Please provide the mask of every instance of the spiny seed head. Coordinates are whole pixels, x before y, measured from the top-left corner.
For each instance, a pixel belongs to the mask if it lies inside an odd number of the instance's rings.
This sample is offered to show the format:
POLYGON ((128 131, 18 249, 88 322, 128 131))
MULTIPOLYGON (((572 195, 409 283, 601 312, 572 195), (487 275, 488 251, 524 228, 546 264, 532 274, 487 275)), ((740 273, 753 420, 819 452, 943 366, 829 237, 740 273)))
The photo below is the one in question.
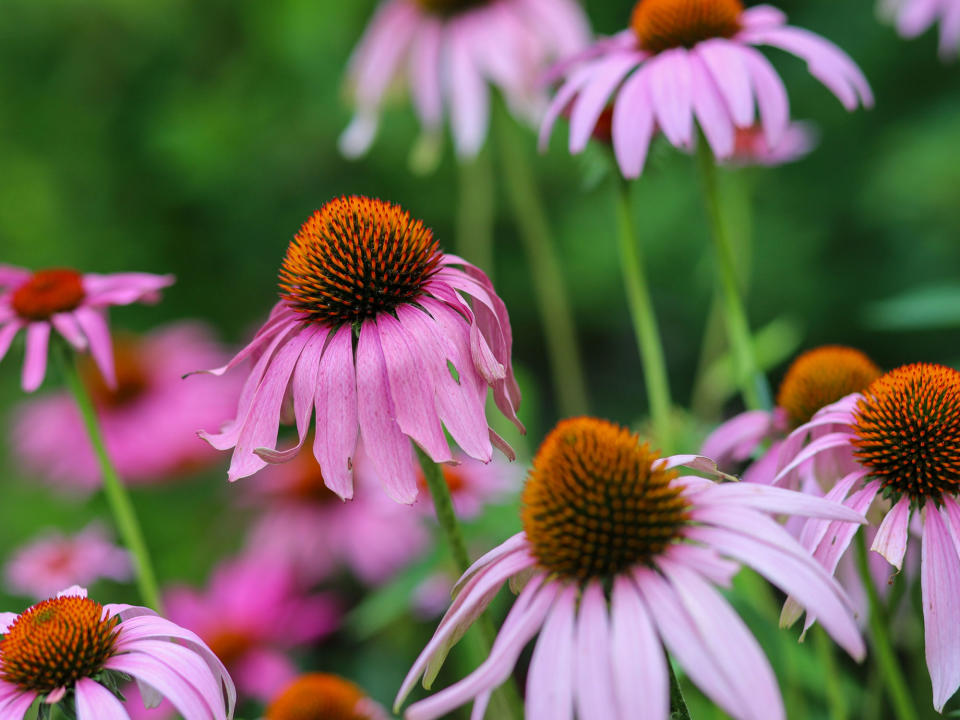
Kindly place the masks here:
POLYGON ((777 405, 785 410, 792 427, 798 427, 809 421, 817 411, 853 393, 861 392, 882 374, 881 369, 861 351, 845 346, 829 345, 813 349, 799 355, 789 367, 780 386, 777 398, 777 405))
POLYGON ((659 456, 634 434, 610 422, 583 417, 563 421, 547 436, 534 459, 523 491, 521 518, 533 554, 544 569, 580 580, 612 576, 632 566, 650 561, 678 537, 688 518, 689 502, 681 495, 683 487, 672 483, 678 473, 659 468, 659 456))
POLYGON ((378 200, 354 196, 331 200, 308 219, 289 245, 280 273, 281 295, 293 309, 312 321, 333 326, 361 321, 392 310, 401 304, 413 302, 420 295, 425 284, 437 270, 442 256, 431 231, 399 206, 378 200))
POLYGON ((639 0, 632 11, 631 25, 642 48, 653 54, 676 47, 691 48, 700 42, 717 37, 730 38, 740 31, 740 16, 744 9, 741 0, 639 0))
POLYGON ((451 15, 476 6, 487 4, 491 0, 415 0, 416 4, 420 6, 425 11, 440 15, 451 15))
POLYGON ((919 363, 901 367, 880 377, 866 389, 856 408, 854 425, 856 456, 883 484, 885 489, 896 497, 906 495, 921 506, 928 498, 938 503, 944 494, 953 495, 960 489, 960 372, 937 364, 919 363))
POLYGON ((34 274, 14 291, 11 298, 11 304, 15 312, 23 319, 33 321, 46 320, 58 313, 72 311, 80 305, 85 296, 81 274, 71 269, 58 268, 39 271, 34 274))
POLYGON ((113 652, 119 618, 115 616, 103 619, 103 606, 84 597, 68 596, 46 600, 33 606, 17 617, 0 641, 0 678, 25 690, 47 693, 59 688, 72 686, 78 679, 91 676, 100 671, 113 652))
POLYGON ((370 720, 371 714, 365 711, 367 697, 361 689, 352 683, 335 675, 320 673, 312 673, 299 676, 276 697, 266 711, 266 720, 370 720))

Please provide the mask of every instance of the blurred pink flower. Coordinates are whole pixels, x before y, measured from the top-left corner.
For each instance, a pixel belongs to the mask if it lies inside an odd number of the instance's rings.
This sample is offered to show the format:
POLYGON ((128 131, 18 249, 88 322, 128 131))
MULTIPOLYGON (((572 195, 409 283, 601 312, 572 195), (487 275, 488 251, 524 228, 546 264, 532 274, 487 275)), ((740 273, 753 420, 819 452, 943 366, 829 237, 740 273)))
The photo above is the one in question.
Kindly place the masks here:
MULTIPOLYGON (((960 551, 954 539, 960 537, 960 472, 960 371, 934 364, 916 363, 886 373, 864 390, 824 408, 784 442, 775 483, 786 483, 814 461, 824 459, 836 467, 854 467, 850 472, 836 471, 831 478, 821 474, 817 479, 829 489, 825 497, 864 513, 879 495, 889 501, 870 548, 900 571, 907 548, 913 512, 920 516, 921 556, 920 569, 927 666, 933 686, 933 704, 938 713, 960 686, 960 625, 956 622, 960 607, 960 551), (826 426, 832 431, 807 442, 812 432, 826 426)), ((800 531, 800 542, 828 571, 834 572, 860 526, 840 521, 809 520, 800 531)), ((788 601, 783 617, 788 623, 798 616, 788 601)), ((817 619, 808 613, 807 627, 817 619)))
POLYGON ((163 594, 168 615, 178 623, 196 632, 229 669, 242 696, 267 701, 286 683, 296 675, 296 667, 285 653, 319 640, 336 629, 339 622, 339 606, 332 596, 318 594, 307 595, 301 591, 293 573, 283 564, 261 556, 245 556, 224 563, 215 570, 207 588, 202 592, 184 587, 172 588, 163 594))
POLYGON ((521 397, 511 365, 512 336, 506 308, 484 272, 456 256, 443 254, 431 231, 397 205, 361 197, 343 197, 329 202, 306 222, 290 244, 281 269, 281 299, 251 343, 227 365, 211 372, 219 376, 250 356, 256 360, 242 391, 236 417, 215 434, 201 433, 217 450, 234 449, 228 474, 230 481, 251 475, 271 463, 286 462, 300 452, 316 414, 313 450, 327 486, 345 500, 353 496, 353 464, 358 442, 363 438, 371 470, 394 501, 411 505, 418 495, 417 468, 411 439, 436 463, 454 461, 444 429, 467 455, 488 463, 495 445, 512 458, 511 448, 488 425, 484 406, 489 386, 499 409, 522 430, 515 413, 521 397), (300 441, 289 450, 277 450, 279 426, 285 407, 295 421, 300 441))
MULTIPOLYGON (((499 459, 495 459, 488 463, 483 463, 458 453, 454 456, 458 464, 449 464, 441 466, 457 515, 462 519, 470 519, 480 515, 486 505, 501 499, 514 489, 519 490, 521 483, 520 473, 513 466, 499 459)), ((433 518, 433 505, 425 479, 421 472, 418 477, 421 493, 415 505, 433 518)), ((363 465, 361 456, 357 472, 362 472, 363 465)))
POLYGON ((922 34, 938 22, 940 23, 940 32, 939 51, 941 59, 947 61, 956 58, 960 44, 960 0, 883 0, 881 7, 883 12, 894 19, 898 31, 904 38, 913 38, 922 34))
POLYGON ((5 579, 10 592, 39 599, 49 598, 61 588, 76 585, 88 586, 104 578, 120 581, 128 581, 132 576, 132 566, 128 553, 123 549, 112 544, 103 528, 95 523, 72 537, 56 531, 41 536, 14 552, 5 566, 5 579))
MULTIPOLYGON (((81 366, 81 375, 94 400, 109 454, 122 479, 129 484, 158 483, 218 461, 218 455, 196 436, 196 427, 220 423, 231 416, 240 390, 240 379, 230 378, 225 384, 208 377, 182 378, 183 374, 199 367, 214 366, 225 361, 228 356, 209 328, 199 323, 184 322, 157 329, 141 337, 120 335, 115 339, 117 381, 112 389, 101 380, 91 362, 81 366)), ((28 468, 65 489, 94 490, 100 485, 100 470, 81 419, 70 396, 64 393, 34 399, 20 406, 14 423, 14 447, 28 468)))
POLYGON ((77 352, 89 351, 106 384, 111 387, 116 384, 112 349, 105 311, 109 306, 126 305, 136 302, 155 302, 159 297, 159 291, 175 282, 172 275, 161 276, 143 273, 124 273, 108 275, 81 274, 71 269, 50 269, 35 272, 7 265, 0 266, 0 361, 6 355, 15 336, 22 330, 26 330, 26 348, 22 376, 22 388, 31 393, 40 386, 45 376, 51 328, 56 330, 77 352))
POLYGON ((755 125, 748 128, 738 128, 735 133, 734 152, 726 164, 737 166, 762 166, 771 167, 796 162, 810 153, 817 144, 818 134, 811 123, 793 122, 788 125, 776 147, 771 147, 761 125, 755 125))
POLYGON ((810 31, 786 25, 786 15, 768 4, 744 9, 740 0, 641 0, 635 4, 630 27, 612 37, 599 40, 593 47, 557 67, 566 79, 552 101, 541 126, 541 146, 545 148, 557 119, 570 109, 569 151, 574 154, 583 151, 608 105, 614 105, 610 127, 614 151, 623 176, 634 179, 642 174, 650 143, 658 127, 673 146, 686 149, 695 147, 695 118, 718 160, 727 160, 735 153, 735 129, 754 126, 756 104, 768 147, 778 147, 789 127, 790 115, 786 89, 770 62, 753 46, 771 45, 806 60, 811 74, 832 91, 849 111, 874 104, 871 89, 859 68, 841 49, 810 31))
POLYGON ((432 620, 441 615, 449 605, 456 578, 440 572, 428 576, 414 589, 410 602, 412 614, 420 620, 432 620))
POLYGON ((508 580, 521 590, 487 658, 470 676, 407 708, 407 720, 440 718, 473 699, 475 717, 482 717, 493 690, 510 676, 526 644, 539 633, 527 676, 526 715, 531 718, 587 717, 668 719, 670 705, 665 645, 703 692, 734 718, 781 720, 786 716, 774 673, 748 628, 714 586, 727 586, 744 562, 786 591, 799 593, 810 611, 824 618, 827 630, 853 657, 862 657, 865 649, 845 597, 837 583, 769 516, 783 514, 857 522, 863 515, 826 500, 767 486, 715 482, 698 476, 679 477, 672 469, 692 460, 689 456, 660 459, 634 435, 614 425, 587 417, 560 422, 537 453, 523 493, 523 531, 474 562, 454 588, 454 600, 431 640, 415 662, 397 695, 398 706, 422 674, 428 689, 450 649, 508 580))
POLYGON ((29 707, 38 698, 49 704, 57 703, 72 692, 77 720, 125 720, 129 717, 124 703, 101 681, 116 682, 121 674, 135 678, 150 706, 158 704, 164 696, 183 716, 190 719, 227 720, 233 716, 237 692, 223 664, 195 634, 159 616, 148 608, 126 605, 101 605, 87 598, 86 589, 74 586, 20 614, 0 612, 0 719, 21 720, 29 707), (37 665, 38 647, 43 663, 37 665))
POLYGON ((391 500, 376 487, 376 479, 358 470, 356 478, 357 492, 352 500, 344 501, 326 486, 319 466, 311 453, 301 453, 288 463, 272 465, 262 471, 257 482, 249 485, 242 501, 264 509, 254 522, 247 543, 248 551, 290 565, 303 583, 314 583, 323 579, 340 567, 345 567, 366 584, 375 585, 386 581, 397 571, 421 555, 429 542, 429 534, 418 513, 391 500))
POLYGON ((490 84, 503 94, 514 113, 531 117, 545 98, 537 79, 548 63, 580 50, 589 42, 589 26, 581 8, 572 0, 386 0, 378 9, 353 54, 347 71, 348 85, 357 114, 341 138, 340 147, 345 156, 363 155, 369 148, 377 132, 381 107, 390 85, 399 76, 408 86, 425 135, 439 135, 446 113, 449 117, 457 155, 472 158, 483 146, 488 130, 490 111, 490 84))

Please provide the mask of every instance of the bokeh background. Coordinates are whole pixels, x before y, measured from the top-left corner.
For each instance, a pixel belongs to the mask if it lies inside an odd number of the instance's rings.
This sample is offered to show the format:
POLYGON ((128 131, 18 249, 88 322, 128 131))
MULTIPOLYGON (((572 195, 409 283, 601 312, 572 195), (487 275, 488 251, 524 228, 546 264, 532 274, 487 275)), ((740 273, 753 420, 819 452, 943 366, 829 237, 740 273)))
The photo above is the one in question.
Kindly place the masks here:
MULTIPOLYGON (((113 327, 143 330, 174 319, 195 318, 209 322, 229 345, 241 344, 276 299, 276 271, 289 238, 314 209, 338 194, 360 193, 397 201, 432 226, 444 247, 454 248, 458 172, 448 146, 435 173, 413 175, 406 161, 418 128, 404 101, 389 109, 373 150, 365 160, 346 162, 335 149, 338 135, 349 120, 340 78, 351 49, 374 9, 374 0, 273 0, 265 2, 226 0, 1 0, 0 5, 0 262, 35 268, 66 265, 93 272, 141 270, 178 276, 160 305, 114 310, 113 327)), ((907 43, 879 20, 872 0, 781 0, 792 22, 820 33, 845 48, 863 68, 877 95, 875 110, 848 114, 796 59, 775 51, 768 52, 789 87, 794 117, 813 120, 820 128, 821 144, 806 161, 777 169, 725 173, 724 189, 753 197, 753 254, 749 304, 752 326, 766 329, 762 355, 774 386, 796 350, 831 341, 858 346, 886 368, 917 359, 956 364, 960 306, 960 104, 957 67, 938 62, 934 33, 907 43)), ((565 129, 556 133, 546 156, 535 156, 533 131, 526 132, 574 306, 594 413, 626 424, 641 423, 647 402, 619 275, 613 187, 596 149, 577 159, 565 154, 565 129)), ((692 159, 660 146, 635 190, 635 212, 646 253, 676 401, 690 407, 713 286, 706 220, 692 159)), ((246 520, 230 501, 224 465, 171 488, 136 491, 136 496, 162 581, 201 582, 219 557, 238 548, 246 520)), ((405 575, 374 597, 348 589, 349 620, 332 640, 313 650, 310 666, 336 670, 364 684, 387 702, 430 629, 404 620, 403 605, 414 582, 405 575)), ((495 282, 510 311, 529 434, 520 447, 534 448, 556 418, 544 345, 523 255, 499 181, 496 200, 495 282)), ((101 498, 78 500, 52 494, 21 468, 6 441, 0 443, 0 560, 45 526, 76 530, 106 510, 101 498)), ((746 592, 738 601, 772 656, 795 718, 825 717, 820 659, 810 645, 795 647, 746 592)), ((884 717, 864 671, 844 665, 843 681, 853 716, 884 717)), ((690 444, 722 413, 733 413, 740 406, 720 375, 690 429, 690 444)), ((585 0, 586 11, 600 34, 623 28, 633 4, 628 0, 585 0)), ((520 528, 512 499, 492 509, 471 531, 497 542, 520 528)), ((6 420, 23 399, 17 382, 22 349, 16 347, 0 366, 0 403, 6 420)), ((930 685, 921 662, 916 664, 916 692, 926 708, 930 685)), ((1 609, 20 610, 25 601, 0 591, 1 609)), ((105 585, 112 592, 132 598, 127 588, 105 585)), ((696 707, 697 717, 713 717, 712 710, 696 707)))

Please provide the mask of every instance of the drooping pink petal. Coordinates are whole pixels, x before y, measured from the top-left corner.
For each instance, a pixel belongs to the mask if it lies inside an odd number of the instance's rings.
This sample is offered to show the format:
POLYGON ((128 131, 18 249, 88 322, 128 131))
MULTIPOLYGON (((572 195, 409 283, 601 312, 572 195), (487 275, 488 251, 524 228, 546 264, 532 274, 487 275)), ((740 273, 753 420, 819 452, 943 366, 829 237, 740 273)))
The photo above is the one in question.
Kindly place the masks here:
POLYGON ((613 54, 596 63, 590 82, 580 91, 573 105, 570 122, 569 150, 571 154, 577 154, 585 149, 595 129, 597 122, 607 105, 611 95, 630 71, 636 66, 643 57, 634 51, 620 54, 613 54))
POLYGON ((921 553, 921 582, 926 660, 932 683, 934 707, 939 713, 960 686, 960 623, 956 622, 960 614, 960 557, 940 512, 932 502, 928 502, 925 508, 921 553))
POLYGON ((901 570, 909 533, 910 507, 910 499, 905 494, 885 516, 879 527, 873 543, 870 549, 880 554, 892 565, 901 570))
POLYGON ((693 135, 692 77, 688 55, 686 48, 674 48, 660 53, 647 63, 649 75, 649 91, 656 119, 668 140, 676 147, 691 147, 693 135))
POLYGON ((30 271, 23 268, 5 264, 0 264, 0 288, 14 288, 29 280, 32 274, 30 271))
POLYGON ((161 661, 140 653, 134 652, 112 656, 105 664, 104 668, 125 673, 154 689, 165 697, 184 717, 201 719, 218 718, 189 682, 184 677, 161 661))
POLYGON ((606 720, 617 716, 612 678, 610 623, 607 611, 607 603, 602 585, 596 580, 588 584, 582 595, 576 623, 575 682, 575 704, 578 720, 606 720))
POLYGON ((74 350, 81 352, 87 349, 88 345, 87 339, 79 325, 76 319, 72 313, 58 313, 53 315, 50 319, 52 325, 62 337, 64 337, 74 350))
POLYGON ((739 462, 747 459, 772 430, 772 413, 764 410, 754 410, 742 413, 721 424, 706 438, 701 449, 702 455, 712 458, 722 465, 731 461, 739 462))
POLYGON ((157 275, 149 273, 129 272, 131 273, 95 274, 84 274, 82 280, 86 294, 85 306, 104 307, 110 305, 126 305, 136 302, 155 302, 159 299, 161 290, 172 285, 176 281, 173 275, 157 275))
POLYGON ((490 107, 489 89, 469 53, 469 43, 463 27, 452 27, 449 32, 446 45, 446 66, 449 70, 447 91, 450 99, 450 116, 455 148, 459 157, 468 158, 475 156, 481 149, 486 138, 489 121, 490 107))
POLYGON ((628 179, 634 179, 640 176, 643 170, 655 128, 654 110, 649 87, 649 70, 645 67, 635 72, 624 84, 619 93, 614 108, 611 128, 614 151, 623 176, 628 179))
POLYGON ((493 549, 489 551, 473 562, 454 585, 451 592, 455 600, 468 582, 472 578, 483 569, 497 560, 527 547, 528 543, 525 532, 519 532, 493 549))
POLYGON ((779 146, 789 125, 790 112, 788 96, 782 80, 766 58, 758 51, 749 47, 742 47, 740 51, 745 66, 750 76, 766 141, 772 149, 779 146))
POLYGON ((711 548, 698 545, 676 543, 669 546, 663 556, 676 563, 682 564, 696 571, 719 586, 730 588, 733 577, 740 571, 740 565, 733 561, 723 558, 711 548))
POLYGON ((638 720, 661 720, 669 715, 668 675, 663 650, 647 610, 633 581, 624 575, 615 578, 611 603, 612 623, 611 632, 612 676, 617 703, 623 718, 629 717, 638 720))
POLYGON ((716 38, 698 43, 692 54, 698 55, 704 62, 723 99, 735 126, 743 128, 750 127, 754 121, 754 102, 749 73, 737 44, 723 38, 716 38))
POLYGON ((19 320, 12 320, 4 324, 0 325, 0 362, 5 357, 10 347, 13 340, 17 334, 22 329, 23 325, 19 320))
POLYGON ((314 438, 314 454, 320 466, 326 485, 342 499, 347 500, 353 497, 353 459, 356 448, 359 427, 357 397, 357 384, 352 345, 352 328, 345 324, 332 337, 319 363, 315 401, 317 431, 314 438))
POLYGON ((77 720, 129 720, 129 717, 121 702, 107 689, 93 680, 85 677, 77 680, 75 686, 75 698, 77 714, 77 720))
POLYGON ((746 9, 740 15, 739 20, 742 26, 749 29, 784 25, 787 21, 787 17, 785 13, 779 9, 769 5, 758 5, 746 9))
POLYGON ((541 122, 538 141, 538 146, 541 152, 545 151, 549 144, 549 140, 556 122, 579 92, 589 81, 593 73, 593 67, 589 64, 576 70, 562 85, 550 103, 541 122))
POLYGON ((33 392, 41 385, 46 373, 48 349, 50 333, 50 325, 45 322, 34 322, 27 326, 26 337, 26 346, 22 377, 22 387, 25 392, 33 392))
MULTIPOLYGON (((851 446, 851 435, 846 432, 838 432, 825 435, 814 440, 793 457, 786 465, 781 468, 773 482, 774 485, 779 485, 785 482, 791 474, 806 462, 824 451, 851 446)), ((781 453, 781 461, 785 459, 785 454, 781 453)))
POLYGON ((437 18, 423 18, 411 47, 410 72, 410 85, 413 102, 423 125, 429 130, 438 128, 442 121, 443 107, 441 77, 441 58, 442 24, 437 18))
POLYGON ((734 149, 734 124, 713 80, 702 59, 695 52, 691 52, 688 57, 692 83, 692 99, 694 113, 715 157, 719 159, 730 158, 734 149))
MULTIPOLYGON (((696 495, 698 502, 722 505, 728 504, 740 507, 748 507, 770 513, 822 518, 860 524, 867 523, 862 514, 830 498, 821 498, 781 488, 756 484, 738 483, 740 484, 719 484, 708 487, 696 495)), ((863 477, 865 473, 860 473, 858 479, 863 477)))
POLYGON ((574 621, 577 596, 576 585, 567 585, 559 595, 545 621, 531 659, 527 682, 525 709, 527 720, 573 720, 574 655, 575 629, 574 621))
POLYGON ((913 0, 902 4, 902 8, 897 17, 897 29, 900 34, 908 38, 917 36, 924 32, 935 22, 942 3, 938 0, 913 0))
POLYGON ((34 691, 25 691, 18 694, 14 694, 0 700, 0 717, 7 718, 11 720, 23 720, 25 714, 39 695, 34 691))
POLYGON ((947 62, 953 60, 957 55, 960 42, 960 5, 952 3, 945 10, 945 14, 941 20, 940 27, 939 55, 942 61, 947 62))
POLYGON ((75 310, 73 314, 88 340, 91 356, 100 371, 107 386, 111 388, 116 387, 116 379, 113 352, 113 347, 106 319, 104 310, 81 306, 75 310))

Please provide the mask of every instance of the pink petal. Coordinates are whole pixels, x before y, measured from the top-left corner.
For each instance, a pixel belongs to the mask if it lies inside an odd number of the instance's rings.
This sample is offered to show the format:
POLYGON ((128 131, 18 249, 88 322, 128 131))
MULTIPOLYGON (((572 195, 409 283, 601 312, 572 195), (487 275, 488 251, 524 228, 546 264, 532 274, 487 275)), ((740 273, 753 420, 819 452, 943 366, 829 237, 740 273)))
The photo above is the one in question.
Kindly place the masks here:
POLYGON ((5 699, 0 699, 0 717, 11 720, 23 720, 27 711, 39 695, 34 691, 26 691, 19 694, 10 696, 5 699))
POLYGON ((656 118, 666 137, 675 147, 691 148, 693 135, 692 94, 692 76, 687 50, 683 48, 675 48, 659 54, 648 63, 649 83, 650 96, 656 118))
POLYGON ((121 702, 107 689, 89 678, 79 678, 75 685, 75 695, 77 715, 77 720, 129 720, 129 717, 121 702))
POLYGON ((4 358, 9 350, 11 344, 18 332, 22 329, 23 325, 19 320, 13 320, 1 325, 0 326, 0 362, 4 358))
POLYGON ((615 155, 622 174, 627 179, 635 179, 642 174, 655 126, 653 102, 650 96, 648 68, 643 67, 626 81, 618 94, 614 107, 612 121, 612 139, 615 155))
POLYGON ((921 581, 926 660, 933 687, 933 703, 938 713, 960 686, 960 624, 956 621, 960 613, 960 559, 940 512, 933 503, 928 502, 925 509, 925 519, 922 538, 921 581))
POLYGON ((880 554, 892 565, 901 570, 909 533, 910 507, 910 500, 905 494, 883 518, 873 542, 871 549, 880 554))
POLYGON ((157 275, 149 273, 129 272, 131 273, 97 274, 84 274, 83 283, 87 295, 84 302, 86 306, 102 307, 108 305, 126 305, 136 302, 156 302, 159 298, 159 291, 175 283, 174 275, 157 275))
POLYGON ((116 386, 116 381, 112 342, 104 311, 82 306, 75 310, 73 314, 88 340, 91 355, 102 375, 106 384, 112 388, 116 386))
POLYGON ((688 58, 692 81, 692 94, 693 108, 701 128, 712 150, 714 156, 720 159, 730 158, 734 149, 734 125, 729 113, 702 59, 695 52, 691 52, 688 58))
POLYGON ((861 524, 865 524, 866 520, 862 514, 831 499, 815 497, 802 493, 777 487, 755 484, 741 483, 737 484, 718 484, 704 490, 696 496, 699 503, 729 504, 740 507, 747 507, 771 513, 823 518, 861 524))
POLYGON ((669 546, 663 555, 668 559, 676 563, 682 564, 696 571, 713 582, 724 587, 730 587, 734 576, 739 572, 740 567, 738 563, 722 558, 711 548, 689 544, 675 544, 669 546))
POLYGON ((663 650, 647 610, 633 581, 624 576, 615 578, 611 603, 612 619, 612 668, 614 688, 621 717, 639 720, 661 720, 669 715, 670 703, 668 693, 669 680, 663 650))
POLYGON ((755 410, 741 413, 717 427, 707 438, 702 445, 701 454, 723 465, 731 461, 742 461, 748 458, 772 430, 772 414, 764 410, 755 410))
POLYGON ((547 108, 540 126, 538 145, 540 151, 544 152, 547 148, 556 120, 560 117, 580 91, 592 78, 594 70, 593 64, 589 64, 576 70, 564 83, 557 92, 547 108))
POLYGON ((29 280, 32 274, 29 270, 11 265, 0 263, 0 288, 14 288, 29 280))
POLYGON ((50 322, 60 335, 64 337, 74 350, 81 352, 86 350, 88 346, 87 339, 73 314, 69 313, 59 313, 54 315, 50 318, 50 322))
POLYGON ((758 28, 783 25, 787 23, 787 17, 785 13, 779 9, 769 5, 759 5, 745 9, 740 15, 740 21, 741 25, 747 28, 758 28))
POLYGON ((246 653, 236 664, 233 670, 234 680, 245 694, 268 703, 295 678, 298 672, 295 664, 282 653, 273 650, 257 648, 246 653))
POLYGON ((446 66, 449 70, 448 87, 452 132, 457 155, 462 158, 474 157, 482 147, 486 138, 489 121, 489 92, 485 82, 469 53, 469 42, 462 27, 456 27, 451 30, 446 47, 446 66))
POLYGON ((611 655, 610 621, 607 612, 607 604, 602 585, 593 580, 586 588, 581 597, 576 629, 575 703, 578 720, 608 720, 617 716, 613 693, 611 655))
POLYGON ((27 326, 26 337, 26 348, 22 376, 22 387, 25 392, 34 392, 42 383, 46 373, 48 348, 51 326, 46 322, 33 322, 27 326))
POLYGON ((740 50, 741 46, 725 39, 718 38, 698 43, 692 54, 696 54, 704 61, 715 84, 735 125, 742 128, 750 127, 754 121, 754 102, 749 73, 740 50))
MULTIPOLYGON (((775 486, 784 481, 790 474, 804 463, 820 453, 833 449, 847 447, 852 448, 851 435, 846 432, 839 432, 825 435, 813 441, 793 457, 786 466, 781 468, 773 482, 775 486)), ((781 455, 781 460, 785 456, 781 455)))
POLYGON ((573 720, 574 654, 574 624, 577 590, 576 585, 569 585, 560 594, 545 621, 531 659, 527 682, 525 708, 527 720, 573 720))
POLYGON ((771 148, 778 147, 789 125, 790 113, 788 95, 780 77, 769 62, 761 53, 750 47, 742 47, 741 52, 744 64, 749 73, 756 98, 765 139, 771 148))
POLYGON ((222 715, 215 715, 189 682, 179 673, 161 661, 140 653, 128 653, 113 656, 103 665, 107 669, 115 670, 128 674, 157 691, 173 704, 180 713, 186 717, 197 720, 222 717, 222 715))
POLYGON ((345 500, 353 498, 353 459, 357 443, 358 432, 357 379, 354 363, 352 341, 352 328, 346 324, 332 336, 320 361, 317 380, 315 401, 317 429, 314 440, 314 454, 321 468, 325 483, 332 491, 345 500))
POLYGON ((436 129, 442 121, 443 106, 441 80, 441 51, 442 25, 440 21, 434 18, 425 18, 418 29, 411 47, 410 70, 410 85, 413 102, 423 125, 429 129, 436 129))
POLYGON ((590 81, 579 93, 573 105, 570 124, 569 150, 571 154, 577 154, 585 149, 600 117, 607 105, 611 95, 624 78, 639 62, 642 56, 634 52, 613 54, 595 63, 590 81))

